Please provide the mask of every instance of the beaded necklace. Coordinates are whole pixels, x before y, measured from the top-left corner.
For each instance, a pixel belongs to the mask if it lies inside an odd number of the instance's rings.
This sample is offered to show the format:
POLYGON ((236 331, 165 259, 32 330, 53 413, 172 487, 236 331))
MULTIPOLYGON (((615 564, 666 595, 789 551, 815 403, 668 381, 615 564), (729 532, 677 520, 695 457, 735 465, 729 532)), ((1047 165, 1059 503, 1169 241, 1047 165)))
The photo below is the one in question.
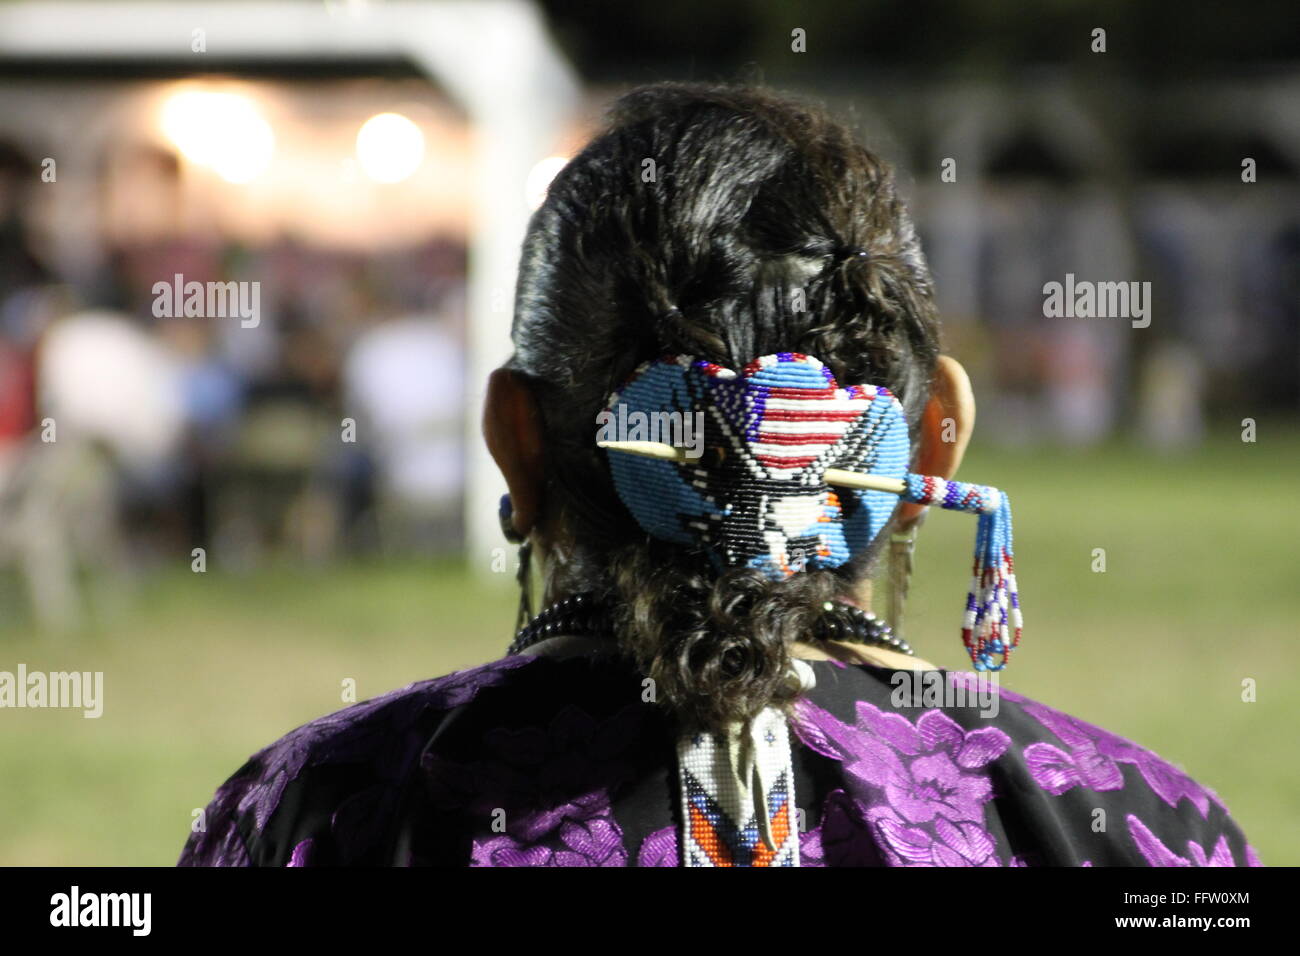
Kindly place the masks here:
MULTIPOLYGON (((610 635, 614 632, 614 614, 609 606, 600 602, 590 593, 579 593, 552 603, 520 628, 508 650, 508 654, 517 654, 542 641, 561 635, 583 636, 610 635)), ((814 628, 813 639, 819 641, 845 641, 890 649, 914 657, 914 652, 908 643, 894 634, 891 628, 872 613, 845 602, 825 602, 824 613, 814 628)))

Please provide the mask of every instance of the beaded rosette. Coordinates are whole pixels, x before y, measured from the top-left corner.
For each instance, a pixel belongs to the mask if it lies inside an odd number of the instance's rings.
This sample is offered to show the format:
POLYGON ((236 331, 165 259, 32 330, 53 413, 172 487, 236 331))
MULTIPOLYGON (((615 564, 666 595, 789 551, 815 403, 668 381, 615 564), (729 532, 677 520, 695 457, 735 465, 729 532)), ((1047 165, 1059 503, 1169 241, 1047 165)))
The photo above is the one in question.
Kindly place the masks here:
POLYGON ((693 422, 702 432, 678 461, 610 451, 608 458, 617 493, 639 524, 652 537, 705 551, 719 568, 747 565, 778 579, 808 569, 838 568, 868 549, 887 524, 899 500, 979 514, 972 582, 961 633, 976 670, 1000 670, 1021 638, 1022 622, 1014 572, 1010 504, 999 489, 909 473, 910 437, 902 405, 886 387, 871 385, 840 386, 823 362, 801 353, 778 353, 756 359, 739 372, 688 356, 668 357, 643 364, 606 405, 607 420, 633 424, 621 440, 663 441, 665 429, 680 437, 693 422), (899 492, 831 486, 825 478, 828 468, 897 480, 899 492))

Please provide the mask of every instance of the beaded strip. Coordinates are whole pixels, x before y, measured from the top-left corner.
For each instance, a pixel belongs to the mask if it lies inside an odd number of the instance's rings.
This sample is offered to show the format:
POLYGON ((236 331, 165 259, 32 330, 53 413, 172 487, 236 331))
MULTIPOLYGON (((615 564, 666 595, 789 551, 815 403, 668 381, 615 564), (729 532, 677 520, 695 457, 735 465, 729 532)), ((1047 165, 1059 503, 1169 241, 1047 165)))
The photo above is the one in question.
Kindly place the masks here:
POLYGON ((799 830, 795 805, 793 760, 786 717, 778 708, 765 708, 748 727, 735 726, 724 734, 696 734, 678 739, 678 771, 682 803, 681 852, 683 867, 799 867, 799 830))

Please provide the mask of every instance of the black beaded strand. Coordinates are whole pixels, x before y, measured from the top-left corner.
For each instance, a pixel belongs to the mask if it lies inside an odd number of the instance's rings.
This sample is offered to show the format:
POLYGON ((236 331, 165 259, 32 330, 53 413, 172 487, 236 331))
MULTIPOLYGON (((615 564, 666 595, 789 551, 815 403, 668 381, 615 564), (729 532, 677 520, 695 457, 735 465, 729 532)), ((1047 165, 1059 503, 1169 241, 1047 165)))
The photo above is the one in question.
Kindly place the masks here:
POLYGON ((844 602, 826 602, 823 609, 829 613, 820 623, 818 636, 823 640, 846 641, 866 644, 896 651, 909 656, 915 656, 914 651, 906 641, 894 634, 891 627, 872 613, 844 602))
POLYGON ((545 608, 523 627, 519 629, 507 654, 517 654, 532 645, 559 635, 585 635, 612 632, 612 616, 608 609, 596 603, 592 594, 584 593, 567 597, 545 608))

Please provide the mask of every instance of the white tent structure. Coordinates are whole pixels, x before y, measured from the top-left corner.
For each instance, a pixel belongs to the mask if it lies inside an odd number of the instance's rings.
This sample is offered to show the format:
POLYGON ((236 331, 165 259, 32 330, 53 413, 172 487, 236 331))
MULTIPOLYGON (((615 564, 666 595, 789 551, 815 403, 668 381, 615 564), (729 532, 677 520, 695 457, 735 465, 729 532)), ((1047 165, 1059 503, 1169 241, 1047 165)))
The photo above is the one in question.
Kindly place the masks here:
POLYGON ((508 355, 508 335, 520 244, 529 215, 525 186, 529 170, 553 148, 562 125, 578 101, 578 86, 573 72, 554 47, 537 8, 527 0, 393 0, 389 2, 285 0, 203 3, 98 0, 35 2, 0 3, 0 56, 56 64, 61 60, 119 61, 128 75, 132 65, 194 57, 196 71, 205 66, 192 46, 196 30, 201 30, 206 53, 226 65, 246 61, 251 64, 407 60, 422 70, 465 109, 478 143, 475 228, 470 247, 467 422, 466 524, 471 567, 490 574, 492 549, 501 544, 496 501, 505 488, 477 436, 484 386, 489 371, 508 355))

